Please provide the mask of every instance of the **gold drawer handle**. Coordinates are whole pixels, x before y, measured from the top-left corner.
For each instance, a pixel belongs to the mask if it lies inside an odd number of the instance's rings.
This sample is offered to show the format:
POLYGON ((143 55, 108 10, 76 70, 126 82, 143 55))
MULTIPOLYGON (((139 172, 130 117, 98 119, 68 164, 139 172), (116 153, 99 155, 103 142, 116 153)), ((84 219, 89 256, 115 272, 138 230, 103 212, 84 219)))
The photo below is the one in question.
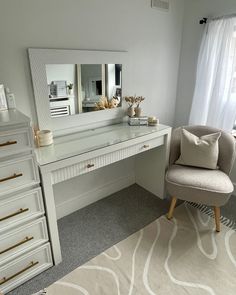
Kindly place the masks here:
POLYGON ((149 148, 151 146, 147 145, 144 145, 143 148, 149 148))
POLYGON ((14 173, 13 175, 5 178, 0 179, 0 182, 4 182, 10 180, 23 176, 23 174, 21 173, 18 174, 14 173))
POLYGON ((88 163, 87 168, 91 168, 95 166, 94 164, 89 164, 88 163))
POLYGON ((16 216, 25 212, 29 211, 29 208, 25 208, 25 209, 20 208, 19 210, 7 216, 0 218, 0 222, 8 219, 12 217, 16 216))
POLYGON ((23 244, 28 242, 33 239, 35 238, 33 237, 29 237, 27 236, 26 238, 21 241, 12 246, 11 246, 8 248, 1 251, 0 250, 0 255, 5 253, 23 244))
POLYGON ((7 142, 0 144, 0 148, 1 147, 12 145, 17 144, 17 141, 7 141, 7 142))
POLYGON ((1 285, 16 277, 21 274, 30 269, 39 263, 38 261, 35 262, 31 261, 29 265, 23 269, 12 275, 8 277, 4 277, 1 279, 0 280, 0 285, 1 285))

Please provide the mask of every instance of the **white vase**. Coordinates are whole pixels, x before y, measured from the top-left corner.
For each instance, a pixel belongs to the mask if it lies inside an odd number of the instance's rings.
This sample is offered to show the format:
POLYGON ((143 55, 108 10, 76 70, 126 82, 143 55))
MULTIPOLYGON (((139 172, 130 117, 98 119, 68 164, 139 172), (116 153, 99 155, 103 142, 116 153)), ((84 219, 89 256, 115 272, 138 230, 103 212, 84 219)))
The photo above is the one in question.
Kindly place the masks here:
POLYGON ((73 89, 68 89, 68 93, 69 95, 73 95, 73 89))
POLYGON ((133 110, 135 111, 135 115, 136 117, 140 117, 141 115, 142 109, 139 107, 137 107, 133 110))

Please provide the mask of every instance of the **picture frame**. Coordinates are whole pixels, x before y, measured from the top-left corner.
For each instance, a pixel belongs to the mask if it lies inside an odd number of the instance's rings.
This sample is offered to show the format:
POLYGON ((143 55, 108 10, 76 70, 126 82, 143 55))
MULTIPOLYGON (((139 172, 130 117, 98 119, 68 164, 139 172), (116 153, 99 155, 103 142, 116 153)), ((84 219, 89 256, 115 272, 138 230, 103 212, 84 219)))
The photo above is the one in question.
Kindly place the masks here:
POLYGON ((56 96, 58 97, 62 97, 67 96, 67 86, 66 81, 53 81, 56 86, 56 96))
POLYGON ((5 93, 4 86, 3 84, 0 84, 0 111, 7 110, 8 108, 7 101, 5 93))

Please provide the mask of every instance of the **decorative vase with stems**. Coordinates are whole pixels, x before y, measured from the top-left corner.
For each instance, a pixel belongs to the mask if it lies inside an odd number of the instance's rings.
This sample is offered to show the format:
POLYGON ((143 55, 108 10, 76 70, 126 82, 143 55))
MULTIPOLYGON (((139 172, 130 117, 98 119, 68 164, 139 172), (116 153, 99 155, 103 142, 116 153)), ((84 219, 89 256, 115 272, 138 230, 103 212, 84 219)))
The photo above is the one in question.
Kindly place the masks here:
POLYGON ((135 116, 140 118, 142 109, 140 107, 141 102, 145 99, 145 98, 141 96, 136 96, 136 95, 134 96, 128 96, 124 97, 125 101, 127 102, 129 107, 128 108, 127 114, 130 118, 131 117, 135 116), (134 106, 134 105, 136 105, 135 109, 134 106))
POLYGON ((127 103, 128 103, 128 107, 127 114, 129 117, 133 117, 135 114, 134 107, 133 107, 135 103, 135 97, 131 96, 128 96, 124 97, 124 98, 127 103))
POLYGON ((142 110, 140 106, 141 103, 145 98, 141 96, 137 97, 135 97, 135 102, 136 106, 134 110, 135 110, 135 117, 140 117, 142 112, 142 110))

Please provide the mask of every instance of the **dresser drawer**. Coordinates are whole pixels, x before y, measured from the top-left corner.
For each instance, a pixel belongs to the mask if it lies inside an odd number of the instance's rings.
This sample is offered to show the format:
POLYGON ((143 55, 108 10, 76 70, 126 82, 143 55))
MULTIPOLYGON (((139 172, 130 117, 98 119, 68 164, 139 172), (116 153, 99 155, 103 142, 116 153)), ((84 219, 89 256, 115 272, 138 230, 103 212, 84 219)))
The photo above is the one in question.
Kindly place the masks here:
POLYGON ((33 156, 26 156, 28 157, 19 158, 9 161, 4 161, 0 163, 0 196, 4 194, 11 193, 15 191, 15 190, 19 190, 30 186, 35 184, 39 182, 39 178, 37 168, 33 156))
POLYGON ((0 233, 5 230, 21 224, 25 222, 41 216, 44 214, 44 208, 41 190, 41 188, 37 188, 12 197, 7 198, 3 199, 0 199, 0 233))
POLYGON ((47 242, 48 240, 48 236, 45 216, 41 218, 36 220, 27 224, 27 225, 22 226, 10 231, 6 234, 0 236, 0 266, 6 263, 10 260, 12 260, 30 250, 47 242))
POLYGON ((52 262, 51 251, 49 243, 47 243, 15 260, 1 267, 0 268, 0 291, 5 294, 7 292, 18 286, 26 281, 42 272, 52 266, 52 262))
POLYGON ((31 138, 29 133, 31 129, 24 128, 23 129, 19 129, 8 131, 0 132, 0 157, 8 156, 14 154, 30 151, 32 147, 31 138))

